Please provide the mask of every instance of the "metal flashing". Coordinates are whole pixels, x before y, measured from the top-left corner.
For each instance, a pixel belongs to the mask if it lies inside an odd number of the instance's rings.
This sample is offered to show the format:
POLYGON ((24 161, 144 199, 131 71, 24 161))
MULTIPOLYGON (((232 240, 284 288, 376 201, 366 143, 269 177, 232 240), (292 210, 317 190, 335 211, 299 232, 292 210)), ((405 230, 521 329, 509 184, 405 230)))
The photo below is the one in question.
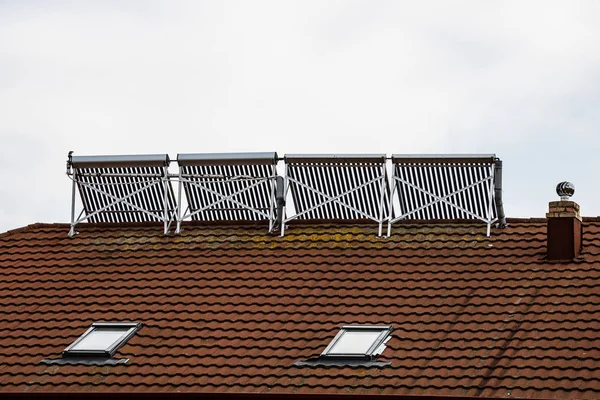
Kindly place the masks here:
POLYGON ((300 367, 327 367, 331 366, 346 367, 362 367, 369 368, 386 367, 391 365, 391 362, 375 361, 371 360, 343 359, 344 358, 333 359, 315 358, 317 359, 301 360, 297 361, 292 365, 300 367))
POLYGON ((116 359, 114 358, 102 358, 98 357, 92 358, 87 358, 83 357, 79 358, 71 357, 73 358, 46 359, 39 361, 43 364, 52 365, 90 365, 103 366, 120 365, 128 363, 129 359, 125 358, 116 359))

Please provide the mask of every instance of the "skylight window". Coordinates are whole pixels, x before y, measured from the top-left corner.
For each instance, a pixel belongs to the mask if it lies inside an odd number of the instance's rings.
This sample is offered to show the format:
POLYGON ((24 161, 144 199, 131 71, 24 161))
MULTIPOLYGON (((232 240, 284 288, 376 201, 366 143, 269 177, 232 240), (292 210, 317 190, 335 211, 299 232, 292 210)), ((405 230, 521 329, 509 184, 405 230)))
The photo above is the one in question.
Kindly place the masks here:
POLYGON ((322 353, 320 358, 338 358, 361 359, 367 359, 371 360, 381 354, 385 348, 385 344, 391 337, 392 327, 388 325, 382 326, 352 325, 345 325, 322 353))
POLYGON ((94 324, 82 335, 63 351, 63 357, 112 357, 117 350, 121 347, 141 328, 141 324, 137 323, 124 323, 120 322, 112 323, 99 322, 94 324))

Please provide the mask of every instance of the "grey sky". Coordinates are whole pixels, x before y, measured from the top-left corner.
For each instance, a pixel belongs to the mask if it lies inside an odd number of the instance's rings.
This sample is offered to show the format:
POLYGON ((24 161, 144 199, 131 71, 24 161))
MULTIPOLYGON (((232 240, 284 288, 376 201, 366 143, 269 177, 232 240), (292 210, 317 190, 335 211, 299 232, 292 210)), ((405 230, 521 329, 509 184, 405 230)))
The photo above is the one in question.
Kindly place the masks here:
POLYGON ((296 153, 496 153, 504 162, 504 197, 507 216, 543 216, 549 200, 555 200, 554 186, 561 180, 572 180, 584 215, 600 215, 600 186, 598 182, 600 139, 600 1, 351 1, 277 1, 31 1, 0 1, 0 232, 31 223, 68 221, 70 203, 70 182, 64 174, 68 150, 80 155, 101 154, 170 153, 256 151, 296 153))

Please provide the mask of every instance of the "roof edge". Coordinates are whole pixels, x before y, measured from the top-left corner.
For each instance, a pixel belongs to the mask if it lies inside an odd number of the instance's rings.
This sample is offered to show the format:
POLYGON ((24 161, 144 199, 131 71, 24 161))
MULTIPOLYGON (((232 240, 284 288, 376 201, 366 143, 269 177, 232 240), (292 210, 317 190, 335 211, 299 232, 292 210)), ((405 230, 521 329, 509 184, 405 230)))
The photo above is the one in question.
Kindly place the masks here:
POLYGON ((31 230, 42 227, 50 226, 65 227, 70 227, 70 224, 66 223, 42 223, 38 222, 16 228, 0 233, 0 238, 12 236, 12 235, 25 232, 31 230))
MULTIPOLYGON (((236 226, 243 227, 261 227, 267 224, 267 221, 183 221, 182 227, 192 227, 196 226, 227 227, 236 226)), ((346 220, 295 220, 290 222, 290 226, 298 227, 309 226, 318 226, 335 224, 344 225, 370 225, 377 226, 371 220, 363 219, 353 220, 350 219, 346 220)), ((51 228, 70 229, 70 224, 65 222, 53 223, 36 222, 31 224, 5 231, 0 233, 0 238, 9 237, 21 233, 41 228, 51 228)), ((86 223, 78 225, 78 229, 95 228, 121 228, 150 227, 163 226, 160 222, 127 222, 125 223, 86 223)), ((453 220, 405 220, 399 221, 399 225, 419 225, 423 226, 432 225, 448 225, 457 224, 461 225, 474 224, 481 224, 479 221, 470 219, 457 219, 453 220)), ((547 223, 547 218, 543 217, 538 217, 516 218, 507 218, 507 223, 547 223)), ((583 222, 600 222, 600 216, 595 217, 582 217, 583 222)))
MULTIPOLYGON (((39 398, 65 398, 104 399, 108 395, 112 398, 118 398, 129 399, 133 398, 154 399, 173 398, 192 399, 213 399, 236 400, 259 400, 263 399, 272 400, 276 399, 287 400, 405 400, 505 400, 505 398, 497 397, 456 396, 422 395, 402 395, 368 394, 337 394, 333 393, 327 394, 275 393, 267 393, 245 392, 230 393, 216 392, 8 392, 9 397, 14 398, 34 399, 39 398)), ((523 400, 527 400, 530 398, 518 398, 523 400)))

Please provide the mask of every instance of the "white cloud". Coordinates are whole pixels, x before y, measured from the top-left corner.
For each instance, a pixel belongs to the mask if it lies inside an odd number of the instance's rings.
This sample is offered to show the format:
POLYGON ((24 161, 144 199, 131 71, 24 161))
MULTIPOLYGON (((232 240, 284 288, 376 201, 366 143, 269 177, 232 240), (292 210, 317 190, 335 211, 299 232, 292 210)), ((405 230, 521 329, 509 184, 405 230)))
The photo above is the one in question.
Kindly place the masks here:
POLYGON ((5 2, 0 7, 0 138, 3 144, 0 177, 2 181, 0 231, 28 221, 64 221, 68 218, 70 186, 63 174, 67 151, 75 150, 77 154, 211 152, 276 150, 281 153, 348 152, 495 152, 505 160, 506 213, 515 216, 542 215, 559 179, 574 180, 584 214, 600 214, 596 199, 600 193, 593 173, 600 166, 596 160, 600 72, 600 3, 593 1, 471 1, 454 2, 338 1, 116 2, 5 2), (548 162, 548 158, 559 156, 564 162, 548 162))

